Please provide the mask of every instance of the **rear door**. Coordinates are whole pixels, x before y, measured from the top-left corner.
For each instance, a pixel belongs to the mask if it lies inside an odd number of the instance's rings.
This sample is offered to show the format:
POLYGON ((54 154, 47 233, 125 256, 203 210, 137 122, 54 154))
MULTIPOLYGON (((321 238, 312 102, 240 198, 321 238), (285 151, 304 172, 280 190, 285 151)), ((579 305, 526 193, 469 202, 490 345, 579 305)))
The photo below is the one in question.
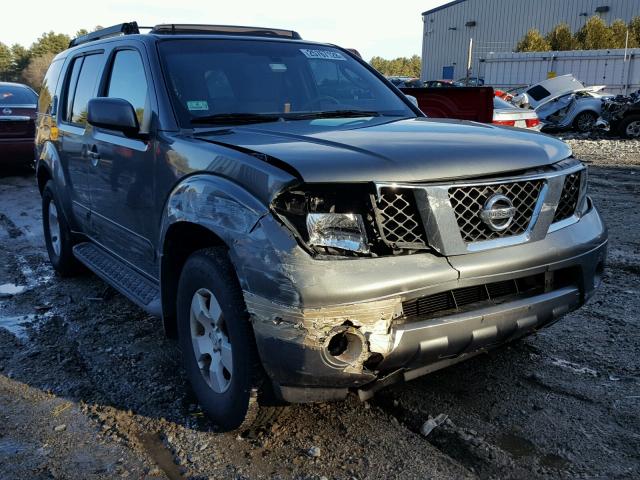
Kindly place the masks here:
POLYGON ((86 233, 91 233, 90 213, 91 209, 91 201, 88 183, 89 153, 86 148, 87 122, 87 108, 88 100, 95 96, 98 80, 103 68, 104 57, 102 53, 79 54, 73 58, 67 71, 61 104, 62 110, 58 124, 59 130, 60 159, 67 174, 67 188, 71 199, 74 218, 80 228, 86 233))
MULTIPOLYGON (((117 255, 150 275, 155 276, 154 248, 151 240, 157 227, 154 212, 154 152, 149 138, 128 138, 122 133, 102 128, 93 128, 86 146, 92 158, 89 164, 89 174, 92 204, 92 216, 97 238, 102 245, 117 255)), ((133 44, 120 46, 110 53, 104 80, 98 95, 127 100, 135 109, 142 131, 148 134, 153 110, 149 70, 145 64, 143 52, 133 44)))

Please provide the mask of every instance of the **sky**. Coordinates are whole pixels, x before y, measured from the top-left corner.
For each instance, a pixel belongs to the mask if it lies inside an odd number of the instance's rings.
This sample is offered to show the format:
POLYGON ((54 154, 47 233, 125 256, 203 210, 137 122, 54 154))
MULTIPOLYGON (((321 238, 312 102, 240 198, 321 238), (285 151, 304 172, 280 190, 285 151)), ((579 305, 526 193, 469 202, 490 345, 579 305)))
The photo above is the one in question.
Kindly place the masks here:
POLYGON ((321 0, 314 2, 299 0, 239 0, 231 1, 207 0, 59 0, 53 3, 49 0, 5 0, 0 42, 9 45, 16 43, 29 47, 43 32, 54 31, 72 36, 81 28, 93 29, 97 25, 107 26, 135 20, 140 25, 153 25, 161 23, 202 23, 277 27, 296 30, 305 39, 336 44, 348 48, 356 48, 367 61, 374 55, 391 58, 421 54, 422 19, 421 12, 448 2, 448 0, 404 0, 396 2, 385 0, 321 0))

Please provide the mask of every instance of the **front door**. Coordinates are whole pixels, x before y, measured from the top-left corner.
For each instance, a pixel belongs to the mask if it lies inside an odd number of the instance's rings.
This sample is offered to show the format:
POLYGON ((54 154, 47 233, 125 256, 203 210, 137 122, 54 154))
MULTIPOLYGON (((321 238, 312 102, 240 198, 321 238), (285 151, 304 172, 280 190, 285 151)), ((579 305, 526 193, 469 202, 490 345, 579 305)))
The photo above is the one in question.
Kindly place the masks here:
MULTIPOLYGON (((89 176, 93 222, 98 242, 117 255, 152 276, 156 277, 154 251, 152 240, 157 220, 154 214, 154 154, 151 141, 146 138, 128 138, 122 133, 100 128, 93 128, 87 146, 91 160, 89 164, 89 176)), ((127 100, 135 108, 142 131, 147 131, 151 112, 147 75, 140 52, 133 48, 123 48, 112 53, 106 70, 108 74, 100 95, 127 100)))

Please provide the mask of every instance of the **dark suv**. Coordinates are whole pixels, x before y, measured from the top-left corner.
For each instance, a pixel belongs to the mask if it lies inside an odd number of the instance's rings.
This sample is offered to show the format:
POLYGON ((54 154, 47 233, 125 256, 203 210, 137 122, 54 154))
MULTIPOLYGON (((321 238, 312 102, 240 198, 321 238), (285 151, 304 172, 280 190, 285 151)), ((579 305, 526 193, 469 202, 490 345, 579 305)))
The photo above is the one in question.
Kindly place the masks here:
POLYGON ((282 403, 339 400, 352 391, 367 400, 381 387, 432 372, 544 327, 585 302, 599 283, 607 246, 606 228, 587 195, 586 168, 563 142, 541 134, 476 123, 427 119, 406 97, 366 63, 345 49, 301 40, 295 32, 262 28, 178 25, 160 25, 141 35, 133 22, 74 39, 70 48, 56 57, 45 78, 39 115, 37 179, 42 196, 46 244, 53 267, 62 275, 71 275, 81 262, 145 310, 162 318, 167 334, 179 337, 186 373, 205 411, 226 430, 266 420, 282 403))

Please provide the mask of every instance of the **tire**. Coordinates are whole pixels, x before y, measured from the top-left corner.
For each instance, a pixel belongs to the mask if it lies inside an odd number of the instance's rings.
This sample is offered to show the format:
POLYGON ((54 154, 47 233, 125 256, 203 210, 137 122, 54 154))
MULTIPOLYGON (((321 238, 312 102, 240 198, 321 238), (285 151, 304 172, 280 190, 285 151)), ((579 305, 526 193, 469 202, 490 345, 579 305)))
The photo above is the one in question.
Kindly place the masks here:
POLYGON ((187 377, 201 406, 207 415, 224 431, 245 430, 274 421, 283 409, 272 402, 271 386, 260 361, 253 332, 238 280, 224 248, 214 247, 197 251, 188 258, 181 273, 178 287, 177 308, 178 336, 187 377))
POLYGON ((640 114, 634 114, 626 117, 620 124, 618 129, 619 133, 622 137, 636 139, 640 138, 640 114))
POLYGON ((585 111, 577 115, 572 124, 574 130, 579 132, 584 133, 591 131, 594 127, 597 120, 598 116, 595 112, 585 111))
POLYGON ((71 231, 62 210, 60 202, 55 191, 53 182, 50 179, 45 186, 42 195, 42 217, 45 242, 50 262, 57 273, 63 277, 69 277, 78 274, 82 269, 81 265, 74 256, 72 250, 74 243, 71 231))

